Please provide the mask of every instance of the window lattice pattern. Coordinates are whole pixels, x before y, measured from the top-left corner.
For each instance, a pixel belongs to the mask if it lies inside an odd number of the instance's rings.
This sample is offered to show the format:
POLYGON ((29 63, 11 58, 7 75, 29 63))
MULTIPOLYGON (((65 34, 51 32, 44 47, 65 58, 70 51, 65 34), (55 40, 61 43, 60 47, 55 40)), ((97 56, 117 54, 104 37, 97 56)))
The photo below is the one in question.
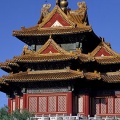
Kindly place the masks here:
POLYGON ((113 113, 113 98, 108 98, 108 113, 113 113))
POLYGON ((51 96, 49 97, 48 98, 48 112, 56 112, 56 96, 51 96))
POLYGON ((58 111, 66 111, 66 96, 58 96, 58 111))
POLYGON ((47 97, 39 97, 39 112, 46 112, 47 110, 47 97))
POLYGON ((106 112, 106 99, 104 98, 102 99, 101 100, 101 113, 105 114, 106 112))
POLYGON ((96 114, 97 114, 101 113, 99 111, 99 102, 100 104, 99 99, 95 99, 95 102, 94 100, 96 107, 96 114))
POLYGON ((120 98, 115 98, 115 113, 120 113, 120 98))
POLYGON ((80 96, 78 99, 78 108, 79 112, 83 112, 83 96, 80 96))
POLYGON ((29 97, 29 112, 33 112, 31 113, 37 112, 37 97, 29 97))

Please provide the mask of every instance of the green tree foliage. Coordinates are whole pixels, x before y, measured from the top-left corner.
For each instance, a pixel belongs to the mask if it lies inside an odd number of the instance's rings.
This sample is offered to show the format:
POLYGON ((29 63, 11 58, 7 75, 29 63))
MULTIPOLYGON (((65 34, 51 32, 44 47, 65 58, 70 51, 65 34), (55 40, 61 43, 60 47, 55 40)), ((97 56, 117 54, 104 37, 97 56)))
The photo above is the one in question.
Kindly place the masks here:
POLYGON ((18 110, 16 110, 10 114, 8 112, 8 108, 9 107, 5 106, 4 107, 0 109, 0 120, 27 120, 27 118, 30 118, 32 116, 34 116, 26 110, 24 110, 21 112, 18 110))
POLYGON ((8 111, 8 107, 6 106, 0 109, 0 120, 11 120, 9 119, 13 120, 10 118, 13 116, 9 115, 8 111))

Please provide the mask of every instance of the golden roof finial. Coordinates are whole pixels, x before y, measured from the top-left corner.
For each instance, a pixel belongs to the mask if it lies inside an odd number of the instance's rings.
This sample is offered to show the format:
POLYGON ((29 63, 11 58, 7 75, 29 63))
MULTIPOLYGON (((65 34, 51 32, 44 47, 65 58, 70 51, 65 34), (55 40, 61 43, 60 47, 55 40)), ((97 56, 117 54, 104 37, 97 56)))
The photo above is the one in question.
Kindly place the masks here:
POLYGON ((63 11, 65 11, 67 8, 68 4, 67 0, 62 0, 60 3, 60 5, 63 11))

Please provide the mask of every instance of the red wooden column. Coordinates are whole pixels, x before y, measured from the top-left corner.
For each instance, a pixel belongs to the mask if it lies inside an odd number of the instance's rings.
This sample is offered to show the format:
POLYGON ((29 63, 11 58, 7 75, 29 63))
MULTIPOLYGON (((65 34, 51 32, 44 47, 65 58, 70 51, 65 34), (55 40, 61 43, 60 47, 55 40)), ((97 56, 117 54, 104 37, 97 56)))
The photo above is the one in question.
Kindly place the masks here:
POLYGON ((20 96, 17 96, 18 102, 18 109, 20 109, 20 96))
POLYGON ((27 100, 27 94, 25 93, 23 93, 23 110, 27 109, 27 102, 26 104, 27 100))
POLYGON ((12 101, 11 98, 8 98, 8 112, 11 113, 12 112, 12 108, 10 107, 12 107, 11 102, 12 101))
POLYGON ((116 110, 115 105, 115 97, 113 97, 113 114, 115 114, 115 108, 116 110))
POLYGON ((69 92, 67 96, 67 113, 68 115, 72 114, 72 92, 69 92))
POLYGON ((90 99, 89 94, 86 94, 85 97, 85 105, 84 103, 85 107, 84 106, 85 109, 85 114, 86 116, 90 115, 90 99))

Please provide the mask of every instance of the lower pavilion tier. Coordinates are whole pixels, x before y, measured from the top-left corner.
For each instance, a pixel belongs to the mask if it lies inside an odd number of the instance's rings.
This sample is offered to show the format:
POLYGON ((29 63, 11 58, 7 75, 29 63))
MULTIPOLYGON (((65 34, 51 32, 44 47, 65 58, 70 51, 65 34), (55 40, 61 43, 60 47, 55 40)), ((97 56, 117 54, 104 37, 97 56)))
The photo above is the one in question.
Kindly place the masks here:
POLYGON ((36 115, 50 115, 48 114, 54 115, 58 114, 71 115, 69 114, 75 115, 79 114, 84 116, 88 116, 88 115, 92 116, 96 115, 101 116, 119 116, 120 114, 120 109, 119 105, 120 99, 120 87, 119 89, 120 84, 115 81, 112 80, 116 79, 120 79, 119 74, 120 76, 120 72, 110 72, 105 75, 106 74, 101 74, 96 72, 92 73, 84 73, 83 71, 79 71, 71 70, 67 68, 68 69, 58 70, 51 70, 35 71, 31 71, 3 76, 2 79, 8 84, 7 88, 8 88, 7 94, 8 92, 8 103, 9 111, 10 113, 14 111, 16 109, 20 109, 21 111, 26 109, 30 112, 35 114, 36 115))
MULTIPOLYGON (((52 115, 60 114, 68 115, 72 114, 73 115, 77 115, 78 113, 81 115, 86 116, 90 115, 91 116, 97 115, 98 116, 119 116, 120 114, 120 91, 119 87, 117 88, 115 83, 109 84, 99 81, 92 81, 72 80, 70 81, 49 81, 41 83, 29 82, 27 86, 30 86, 27 88, 22 88, 22 90, 21 91, 17 91, 9 96, 8 101, 9 112, 11 112, 15 110, 15 109, 19 109, 21 110, 26 109, 30 112, 35 114, 36 115, 43 115, 41 114, 47 115, 51 114, 52 115), (74 82, 76 81, 77 83, 74 82), (90 85, 91 87, 88 86, 90 85)), ((118 85, 117 83, 118 87, 120 84, 118 85)))

